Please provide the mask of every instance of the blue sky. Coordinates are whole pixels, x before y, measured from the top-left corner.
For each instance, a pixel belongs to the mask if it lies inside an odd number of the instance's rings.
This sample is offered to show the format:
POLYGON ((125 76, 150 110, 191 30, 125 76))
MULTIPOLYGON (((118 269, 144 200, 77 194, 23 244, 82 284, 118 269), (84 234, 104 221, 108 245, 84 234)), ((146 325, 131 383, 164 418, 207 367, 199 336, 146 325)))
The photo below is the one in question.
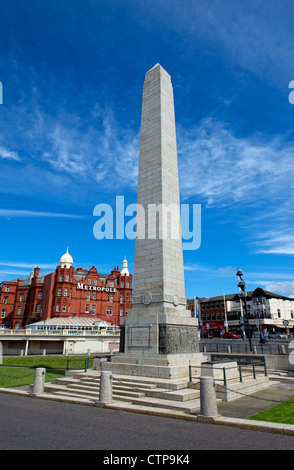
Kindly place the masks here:
POLYGON ((0 280, 26 276, 33 266, 40 265, 42 274, 54 269, 68 246, 76 267, 96 267, 101 272, 109 272, 115 264, 121 266, 125 253, 133 273, 134 240, 97 240, 93 235, 93 208, 100 203, 114 204, 116 195, 124 195, 126 204, 136 202, 142 92, 145 73, 158 62, 171 74, 174 90, 181 202, 202 205, 201 247, 194 251, 184 251, 184 260, 187 298, 237 292, 236 269, 242 268, 248 291, 258 286, 294 297, 294 242, 293 219, 294 195, 294 106, 289 103, 289 82, 294 79, 293 47, 294 43, 293 17, 294 7, 292 0, 208 0, 204 1, 116 0, 35 0, 0 0, 0 80, 3 86, 3 102, 0 106, 0 160, 1 182, 0 224, 1 230, 0 261, 0 280))

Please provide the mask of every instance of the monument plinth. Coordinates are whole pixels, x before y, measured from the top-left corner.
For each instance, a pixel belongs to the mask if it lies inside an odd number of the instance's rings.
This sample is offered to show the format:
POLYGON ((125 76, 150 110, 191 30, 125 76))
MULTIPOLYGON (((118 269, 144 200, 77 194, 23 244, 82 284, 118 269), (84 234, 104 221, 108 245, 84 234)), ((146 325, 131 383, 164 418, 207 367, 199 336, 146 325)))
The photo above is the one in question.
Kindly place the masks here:
POLYGON ((112 363, 104 364, 102 368, 111 368, 114 373, 166 378, 174 378, 187 376, 189 362, 200 363, 204 357, 199 352, 197 321, 186 308, 181 228, 177 151, 173 91, 170 75, 157 63, 145 76, 141 122, 140 149, 137 204, 138 204, 132 308, 127 317, 122 319, 120 352, 112 363))

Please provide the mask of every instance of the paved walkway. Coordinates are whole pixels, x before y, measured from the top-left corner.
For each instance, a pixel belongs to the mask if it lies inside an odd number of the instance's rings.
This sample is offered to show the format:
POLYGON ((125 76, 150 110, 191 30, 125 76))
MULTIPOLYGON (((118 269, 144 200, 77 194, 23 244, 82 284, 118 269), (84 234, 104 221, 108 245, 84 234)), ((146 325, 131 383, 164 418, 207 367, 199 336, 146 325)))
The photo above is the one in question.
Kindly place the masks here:
POLYGON ((274 385, 274 384, 270 388, 264 389, 249 396, 241 397, 237 400, 228 403, 222 402, 218 404, 218 411, 223 416, 245 419, 250 417, 275 406, 292 398, 294 398, 294 384, 290 386, 283 384, 274 385))

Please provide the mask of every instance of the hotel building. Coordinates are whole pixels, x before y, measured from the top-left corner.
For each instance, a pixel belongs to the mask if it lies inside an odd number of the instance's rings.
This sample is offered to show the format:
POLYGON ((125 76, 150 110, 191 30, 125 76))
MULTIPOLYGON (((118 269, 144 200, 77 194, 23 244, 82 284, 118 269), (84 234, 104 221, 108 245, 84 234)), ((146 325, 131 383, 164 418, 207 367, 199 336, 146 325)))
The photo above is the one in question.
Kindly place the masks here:
POLYGON ((79 268, 75 269, 73 265, 73 259, 68 251, 61 257, 60 262, 55 271, 40 277, 40 267, 35 267, 27 279, 21 278, 10 281, 3 281, 0 285, 0 326, 13 329, 23 328, 30 324, 55 318, 78 317, 85 317, 107 321, 115 325, 119 325, 121 317, 126 316, 131 307, 132 297, 132 275, 128 272, 128 260, 124 259, 121 272, 118 265, 114 267, 110 274, 100 274, 94 266, 89 270, 79 268))

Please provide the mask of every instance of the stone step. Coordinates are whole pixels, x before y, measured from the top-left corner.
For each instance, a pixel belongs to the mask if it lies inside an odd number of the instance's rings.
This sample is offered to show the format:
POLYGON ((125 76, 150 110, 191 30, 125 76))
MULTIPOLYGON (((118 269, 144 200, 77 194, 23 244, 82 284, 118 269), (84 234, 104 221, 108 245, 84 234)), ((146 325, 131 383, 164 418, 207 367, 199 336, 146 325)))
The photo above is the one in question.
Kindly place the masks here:
MULTIPOLYGON (((45 392, 56 393, 61 391, 62 392, 80 395, 82 394, 89 397, 95 397, 99 398, 99 388, 94 389, 90 387, 78 384, 70 385, 50 384, 46 384, 44 388, 45 392)), ((128 397, 128 399, 143 397, 144 396, 144 392, 138 392, 130 390, 126 390, 114 389, 113 392, 113 397, 128 397)))
MULTIPOLYGON (((123 389, 133 389, 139 391, 143 391, 152 389, 156 389, 156 385, 152 384, 145 384, 134 382, 126 382, 118 380, 113 379, 113 388, 116 387, 120 387, 123 389)), ((94 387, 99 387, 100 385, 100 380, 88 380, 82 379, 79 383, 94 387)))
POLYGON ((169 400, 145 396, 144 398, 135 398, 131 400, 131 403, 135 405, 139 405, 151 407, 168 409, 181 411, 186 412, 190 412, 188 413, 194 412, 200 409, 200 399, 196 399, 185 402, 178 402, 173 400, 169 400))
MULTIPOLYGON (((122 401, 143 406, 160 408, 177 410, 179 411, 192 412, 200 408, 200 399, 195 399, 184 401, 176 401, 176 391, 167 392, 164 388, 160 393, 168 393, 167 398, 152 397, 146 396, 142 393, 132 392, 129 391, 125 392, 114 391, 113 396, 113 401, 122 401)), ((45 386, 45 392, 63 396, 75 397, 79 397, 86 399, 99 400, 99 390, 90 390, 86 387, 79 386, 78 384, 70 385, 51 384, 47 383, 45 386)), ((153 391, 150 389, 149 393, 153 391)))
MULTIPOLYGON (((151 385, 156 387, 176 390, 183 389, 187 388, 189 383, 189 379, 181 378, 172 380, 168 379, 148 377, 144 377, 132 375, 127 375, 113 374, 113 381, 130 382, 138 384, 145 384, 146 386, 151 385)), ((74 378, 77 378, 91 380, 100 380, 101 372, 97 371, 90 370, 86 372, 79 372, 74 375, 74 378)))
MULTIPOLYGON (((99 396, 92 397, 87 394, 78 394, 71 391, 63 391, 61 390, 54 393, 55 396, 72 397, 79 399, 94 401, 99 401, 99 396)), ((115 402, 122 401, 127 403, 131 403, 132 399, 125 397, 119 397, 115 395, 113 395, 113 399, 115 402)))
MULTIPOLYGON (((113 387, 113 394, 119 395, 123 395, 131 397, 141 397, 145 395, 145 393, 143 392, 135 391, 129 388, 125 389, 121 387, 113 387)), ((96 395, 99 394, 99 388, 89 387, 88 385, 78 384, 76 385, 69 385, 67 388, 70 390, 81 390, 86 392, 95 393, 96 395)))
POLYGON ((196 399, 200 397, 200 391, 196 389, 188 389, 167 391, 166 389, 160 389, 158 388, 154 390, 146 390, 145 395, 149 397, 159 398, 169 400, 183 402, 185 402, 196 399))

